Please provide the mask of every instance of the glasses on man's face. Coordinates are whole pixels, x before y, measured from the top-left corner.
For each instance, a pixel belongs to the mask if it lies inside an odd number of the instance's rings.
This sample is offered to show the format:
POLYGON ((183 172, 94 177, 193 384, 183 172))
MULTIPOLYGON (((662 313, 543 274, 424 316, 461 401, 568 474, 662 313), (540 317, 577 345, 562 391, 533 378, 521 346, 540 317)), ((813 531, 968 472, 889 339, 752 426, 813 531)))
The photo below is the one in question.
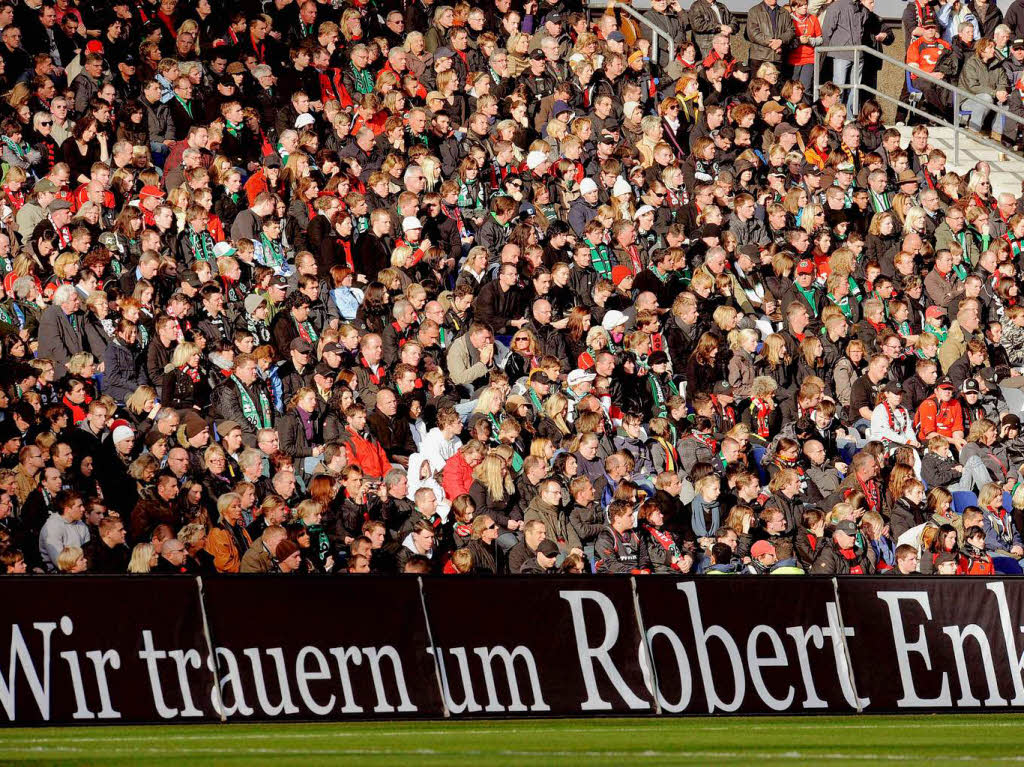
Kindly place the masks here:
POLYGON ((488 530, 492 530, 497 529, 497 525, 494 523, 492 523, 485 528, 488 530))

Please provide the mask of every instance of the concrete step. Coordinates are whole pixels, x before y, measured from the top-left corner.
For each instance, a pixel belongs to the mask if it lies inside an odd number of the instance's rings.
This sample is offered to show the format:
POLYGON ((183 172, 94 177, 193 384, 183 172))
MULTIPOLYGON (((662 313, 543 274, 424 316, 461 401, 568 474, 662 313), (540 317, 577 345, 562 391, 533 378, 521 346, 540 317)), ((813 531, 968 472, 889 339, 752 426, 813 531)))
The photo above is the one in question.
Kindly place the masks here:
MULTIPOLYGON (((946 169, 962 174, 967 172, 977 163, 982 161, 990 163, 992 190, 993 194, 1006 192, 1016 195, 1021 193, 1021 181, 1024 177, 1024 158, 1011 152, 1002 152, 976 140, 967 132, 961 129, 958 136, 959 150, 958 157, 954 152, 954 128, 944 127, 929 127, 929 145, 944 151, 947 157, 946 169)), ((909 144, 913 126, 898 126, 904 145, 909 144)))

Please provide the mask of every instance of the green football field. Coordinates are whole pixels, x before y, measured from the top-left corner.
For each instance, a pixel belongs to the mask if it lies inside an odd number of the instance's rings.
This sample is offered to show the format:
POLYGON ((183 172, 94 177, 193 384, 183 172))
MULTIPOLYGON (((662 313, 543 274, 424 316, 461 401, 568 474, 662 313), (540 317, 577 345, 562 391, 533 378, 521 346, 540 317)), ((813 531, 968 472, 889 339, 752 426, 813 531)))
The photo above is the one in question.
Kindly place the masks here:
POLYGON ((340 764, 379 765, 539 765, 622 764, 626 765, 741 764, 941 765, 971 763, 979 765, 1024 762, 1023 715, 958 715, 954 716, 755 718, 556 720, 447 722, 48 728, 0 730, 0 765, 261 765, 315 767, 340 764))

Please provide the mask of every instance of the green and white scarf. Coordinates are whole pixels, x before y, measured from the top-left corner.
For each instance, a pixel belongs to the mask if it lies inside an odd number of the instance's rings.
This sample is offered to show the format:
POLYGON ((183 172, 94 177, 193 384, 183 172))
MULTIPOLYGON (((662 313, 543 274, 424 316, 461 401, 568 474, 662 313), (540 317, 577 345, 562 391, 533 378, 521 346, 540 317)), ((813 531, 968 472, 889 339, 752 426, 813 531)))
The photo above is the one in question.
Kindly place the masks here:
POLYGON ((259 407, 254 402, 243 383, 233 374, 230 378, 235 384, 239 394, 243 415, 247 421, 256 429, 271 428, 270 402, 266 394, 261 388, 258 393, 259 407))

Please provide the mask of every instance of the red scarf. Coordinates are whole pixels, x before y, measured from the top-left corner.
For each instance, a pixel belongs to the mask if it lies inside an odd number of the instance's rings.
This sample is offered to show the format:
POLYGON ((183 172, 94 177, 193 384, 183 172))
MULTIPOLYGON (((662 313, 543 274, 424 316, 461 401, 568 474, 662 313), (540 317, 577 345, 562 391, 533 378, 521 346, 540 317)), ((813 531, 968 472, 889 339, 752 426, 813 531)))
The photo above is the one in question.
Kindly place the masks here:
POLYGON ((190 367, 187 364, 182 366, 178 369, 194 383, 198 383, 200 378, 199 369, 190 367))
POLYGON ((877 511, 880 509, 880 498, 876 482, 872 479, 867 483, 863 482, 858 475, 857 480, 864 494, 867 503, 870 510, 877 511))
POLYGON ((386 376, 386 368, 378 363, 376 369, 370 367, 369 363, 364 359, 366 358, 360 355, 360 363, 369 373, 369 377, 372 383, 379 386, 386 376))

